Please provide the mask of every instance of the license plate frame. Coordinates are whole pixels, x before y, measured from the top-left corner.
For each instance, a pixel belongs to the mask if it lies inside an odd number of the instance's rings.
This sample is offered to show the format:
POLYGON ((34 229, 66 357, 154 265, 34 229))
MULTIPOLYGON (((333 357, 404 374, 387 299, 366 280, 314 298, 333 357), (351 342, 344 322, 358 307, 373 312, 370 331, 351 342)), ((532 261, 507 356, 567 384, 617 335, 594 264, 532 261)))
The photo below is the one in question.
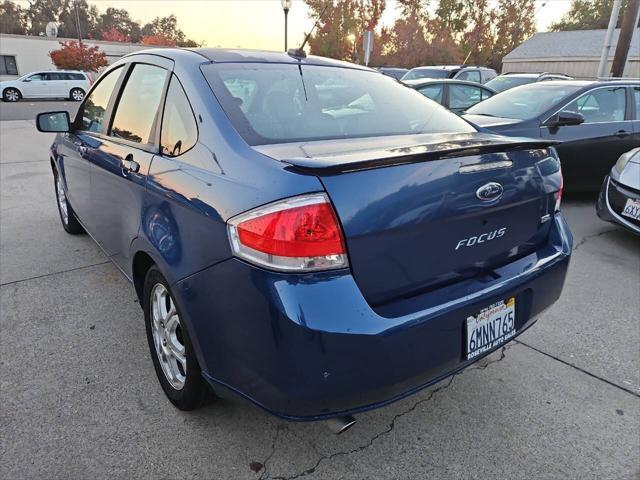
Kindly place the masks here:
POLYGON ((516 332, 516 301, 515 297, 511 297, 495 303, 486 307, 474 315, 467 317, 465 324, 465 341, 466 359, 470 360, 505 343, 515 336, 516 332))
POLYGON ((622 210, 621 215, 625 217, 630 218, 637 221, 640 221, 640 200, 631 198, 627 198, 624 208, 622 210))

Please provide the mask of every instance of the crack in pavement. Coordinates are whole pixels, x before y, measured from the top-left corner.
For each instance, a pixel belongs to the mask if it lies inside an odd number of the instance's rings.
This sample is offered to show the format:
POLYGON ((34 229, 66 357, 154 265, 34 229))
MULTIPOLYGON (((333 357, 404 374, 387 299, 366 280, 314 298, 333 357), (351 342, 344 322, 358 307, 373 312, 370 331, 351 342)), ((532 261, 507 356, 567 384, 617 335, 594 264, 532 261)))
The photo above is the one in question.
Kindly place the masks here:
MULTIPOLYGON (((506 357, 506 352, 513 344, 502 346, 500 353, 500 357, 483 364, 471 366, 450 376, 446 384, 432 390, 427 397, 419 400, 406 410, 394 415, 386 429, 376 434, 365 444, 350 450, 336 452, 329 455, 324 455, 319 458, 313 466, 291 476, 261 476, 259 480, 294 480, 314 473, 323 462, 332 460, 338 457, 351 455, 365 450, 372 446, 377 440, 393 431, 397 420, 414 411, 421 405, 430 401, 438 393, 449 388, 453 383, 455 378, 467 371, 476 370, 483 370, 492 365, 502 361, 506 357)), ((428 462, 433 468, 424 473, 427 473, 443 467, 443 466, 428 462)), ((270 459, 275 453, 275 442, 274 440, 273 449, 268 458, 270 459)), ((266 460, 264 473, 266 474, 266 460)))
POLYGON ((279 436, 281 431, 287 429, 286 424, 281 424, 276 426, 276 430, 273 438, 270 452, 262 463, 263 469, 261 474, 258 480, 262 480, 268 478, 268 463, 274 455, 276 451, 276 447, 279 436))
POLYGON ((611 386, 619 389, 625 392, 640 398, 640 393, 634 391, 628 388, 618 384, 599 376, 573 364, 566 361, 552 354, 545 352, 538 348, 528 344, 516 339, 514 342, 518 344, 522 345, 536 352, 546 356, 550 358, 585 374, 591 377, 601 381, 611 386))
POLYGON ((577 250, 583 245, 593 238, 599 237, 609 233, 615 232, 620 230, 617 228, 613 228, 596 233, 584 236, 579 242, 574 245, 572 250, 575 252, 577 250))

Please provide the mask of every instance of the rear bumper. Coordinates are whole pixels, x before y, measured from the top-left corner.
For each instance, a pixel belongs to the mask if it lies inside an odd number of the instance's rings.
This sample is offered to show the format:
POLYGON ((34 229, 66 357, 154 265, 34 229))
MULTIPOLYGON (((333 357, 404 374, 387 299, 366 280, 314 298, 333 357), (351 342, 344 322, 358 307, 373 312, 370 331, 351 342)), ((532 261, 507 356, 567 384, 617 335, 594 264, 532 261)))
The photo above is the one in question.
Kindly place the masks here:
POLYGON ((613 182, 608 174, 601 188, 596 207, 597 213, 600 218, 606 221, 612 222, 622 226, 635 233, 640 235, 640 224, 636 221, 623 217, 620 213, 624 207, 624 203, 627 198, 631 198, 640 199, 640 194, 625 188, 621 185, 613 182))
POLYGON ((173 289, 190 329, 204 376, 218 390, 223 387, 280 417, 292 420, 316 420, 377 408, 413 393, 475 362, 465 360, 463 330, 465 319, 493 302, 516 296, 516 327, 519 334, 531 325, 538 314, 558 299, 563 286, 571 252, 572 236, 562 216, 556 214, 546 247, 496 271, 497 278, 473 280, 389 305, 375 311, 368 305, 348 271, 306 275, 280 274, 263 270, 234 259, 223 262, 178 282, 173 289))

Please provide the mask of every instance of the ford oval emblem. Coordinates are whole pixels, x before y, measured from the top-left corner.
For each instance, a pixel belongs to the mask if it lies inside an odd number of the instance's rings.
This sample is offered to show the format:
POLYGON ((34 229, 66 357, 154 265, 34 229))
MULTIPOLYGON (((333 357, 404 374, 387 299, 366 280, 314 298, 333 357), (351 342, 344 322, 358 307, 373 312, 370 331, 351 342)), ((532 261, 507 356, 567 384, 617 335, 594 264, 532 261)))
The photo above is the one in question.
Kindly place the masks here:
POLYGON ((502 185, 496 182, 490 182, 480 187, 476 192, 476 197, 483 201, 493 201, 499 199, 503 193, 503 189, 502 185))

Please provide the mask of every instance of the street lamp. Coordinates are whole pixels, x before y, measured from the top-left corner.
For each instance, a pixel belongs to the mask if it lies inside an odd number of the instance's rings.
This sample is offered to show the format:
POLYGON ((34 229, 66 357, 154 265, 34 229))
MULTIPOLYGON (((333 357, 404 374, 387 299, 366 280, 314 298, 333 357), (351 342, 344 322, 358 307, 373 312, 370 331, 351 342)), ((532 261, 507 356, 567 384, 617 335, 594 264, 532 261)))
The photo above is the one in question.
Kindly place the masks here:
POLYGON ((284 12, 285 22, 285 28, 284 32, 285 36, 284 49, 286 53, 288 49, 287 46, 287 23, 288 13, 292 5, 292 0, 281 0, 281 5, 284 12))

